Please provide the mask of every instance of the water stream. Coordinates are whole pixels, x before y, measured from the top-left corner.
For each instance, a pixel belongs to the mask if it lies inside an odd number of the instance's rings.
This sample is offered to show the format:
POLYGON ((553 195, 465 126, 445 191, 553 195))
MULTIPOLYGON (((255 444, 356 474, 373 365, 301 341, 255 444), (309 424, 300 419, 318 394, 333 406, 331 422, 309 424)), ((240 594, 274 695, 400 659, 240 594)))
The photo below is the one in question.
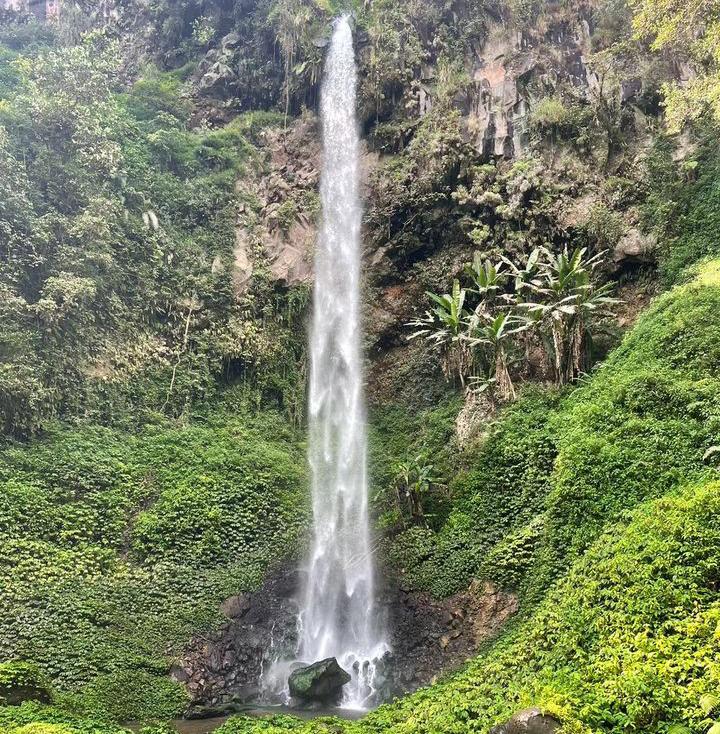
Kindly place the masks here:
POLYGON ((315 262, 316 273, 311 348, 309 461, 312 473, 313 515, 313 545, 308 563, 306 587, 300 617, 299 659, 311 662, 333 656, 354 677, 345 694, 345 705, 363 707, 373 694, 374 661, 387 650, 379 623, 374 599, 373 558, 368 514, 367 447, 361 347, 360 272, 362 209, 360 195, 360 144, 356 112, 357 74, 351 28, 347 16, 337 20, 326 64, 321 98, 324 156, 321 183, 322 222, 315 262))
MULTIPOLYGON (((376 662, 388 649, 375 605, 373 557, 368 513, 367 446, 361 346, 360 271, 362 207, 360 193, 360 143, 356 112, 357 73, 350 20, 346 16, 337 20, 327 58, 321 94, 321 109, 324 153, 321 186, 322 220, 315 260, 314 308, 310 346, 311 366, 309 393, 309 463, 312 477, 313 537, 300 604, 297 659, 307 664, 333 656, 353 677, 346 686, 342 705, 347 708, 366 708, 374 703, 376 662)), ((292 664, 276 664, 271 676, 284 678, 292 664)))

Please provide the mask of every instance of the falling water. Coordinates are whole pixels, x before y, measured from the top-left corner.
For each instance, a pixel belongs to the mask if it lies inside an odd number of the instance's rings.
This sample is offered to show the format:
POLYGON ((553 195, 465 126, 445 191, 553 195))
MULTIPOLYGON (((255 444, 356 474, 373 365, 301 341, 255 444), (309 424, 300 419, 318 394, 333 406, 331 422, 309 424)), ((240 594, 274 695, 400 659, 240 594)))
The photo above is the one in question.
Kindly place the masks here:
POLYGON ((374 662, 387 650, 375 609, 373 582, 373 563, 368 515, 368 493, 366 469, 366 435, 362 367, 360 317, 360 234, 362 213, 359 188, 360 174, 360 144, 355 114, 357 77, 351 28, 347 16, 337 20, 327 60, 321 98, 324 152, 321 182, 322 222, 316 255, 316 274, 311 342, 311 369, 309 399, 309 462, 311 470, 314 522, 313 539, 299 621, 299 660, 311 662, 334 656, 354 677, 346 687, 345 705, 364 706, 373 695, 374 662))

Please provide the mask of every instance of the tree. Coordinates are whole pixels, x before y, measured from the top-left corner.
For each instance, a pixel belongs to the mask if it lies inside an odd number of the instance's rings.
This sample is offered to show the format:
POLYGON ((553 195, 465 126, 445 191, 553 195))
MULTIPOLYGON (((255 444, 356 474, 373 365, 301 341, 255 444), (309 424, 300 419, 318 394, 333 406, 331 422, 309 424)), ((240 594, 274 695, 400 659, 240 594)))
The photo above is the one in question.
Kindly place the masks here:
POLYGON ((652 49, 658 51, 668 50, 678 52, 687 57, 695 67, 697 76, 685 85, 671 84, 664 85, 668 126, 671 132, 679 132, 685 123, 709 112, 716 121, 720 121, 720 0, 631 0, 631 6, 634 12, 633 22, 636 38, 650 41, 652 49))
POLYGON ((459 280, 455 279, 451 294, 438 295, 430 292, 425 293, 436 306, 430 310, 425 312, 424 316, 408 324, 419 328, 409 338, 424 337, 439 348, 443 356, 443 369, 446 379, 456 373, 463 387, 467 371, 471 365, 471 356, 463 332, 469 314, 465 308, 467 291, 460 286, 459 280))
POLYGON ((609 315, 608 307, 618 301, 609 296, 610 284, 598 285, 593 275, 601 263, 603 252, 587 259, 587 248, 577 248, 570 254, 567 248, 556 256, 545 250, 546 260, 542 263, 540 279, 531 286, 537 300, 520 304, 528 313, 529 318, 541 331, 546 330, 550 338, 545 340, 546 352, 550 355, 556 384, 561 385, 570 382, 589 369, 591 340, 590 319, 592 315, 609 315))
POLYGON ((407 505, 414 522, 424 524, 426 520, 423 505, 423 500, 434 486, 440 486, 440 479, 435 476, 434 466, 428 462, 428 458, 424 453, 415 456, 409 455, 404 459, 396 463, 394 467, 394 484, 400 506, 407 505))
POLYGON ((495 315, 484 313, 480 318, 485 322, 471 323, 468 329, 468 338, 472 347, 482 346, 489 347, 491 352, 490 367, 491 378, 494 383, 496 391, 501 400, 514 400, 517 395, 510 375, 508 361, 508 350, 514 336, 528 330, 528 323, 509 312, 503 312, 495 315))
POLYGON ((571 254, 567 248, 555 255, 545 248, 537 248, 531 252, 523 264, 516 264, 505 256, 497 264, 484 260, 478 252, 464 270, 471 283, 469 288, 463 289, 458 278, 454 281, 452 294, 426 294, 436 306, 409 325, 420 327, 410 338, 423 337, 442 348, 445 375, 457 374, 463 387, 468 376, 486 389, 492 385, 492 395, 503 401, 515 399, 516 393, 511 372, 511 351, 517 340, 522 343, 526 364, 530 363, 531 351, 539 338, 556 384, 563 385, 574 380, 590 368, 593 319, 610 314, 610 307, 618 301, 609 295, 611 284, 599 284, 598 271, 604 253, 588 257, 586 248, 576 248, 571 254), (477 299, 472 311, 466 306, 473 297, 477 299), (479 367, 481 374, 473 372, 479 367))

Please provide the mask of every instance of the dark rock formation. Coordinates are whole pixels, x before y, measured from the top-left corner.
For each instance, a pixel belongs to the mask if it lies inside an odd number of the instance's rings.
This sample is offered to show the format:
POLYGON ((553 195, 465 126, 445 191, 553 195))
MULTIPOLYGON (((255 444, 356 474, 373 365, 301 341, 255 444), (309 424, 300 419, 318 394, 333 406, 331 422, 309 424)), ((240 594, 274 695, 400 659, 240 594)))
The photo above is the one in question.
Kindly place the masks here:
POLYGON ((539 708, 530 708, 517 713, 506 723, 492 728, 489 734, 552 734, 559 729, 562 723, 550 715, 544 714, 539 708))
POLYGON ((329 702, 337 701, 341 695, 343 686, 351 680, 350 674, 341 667, 335 658, 329 658, 295 670, 290 674, 288 682, 291 696, 304 701, 329 702))
POLYGON ((257 593, 232 596, 221 605, 221 611, 229 620, 211 635, 196 638, 186 650, 180 661, 171 672, 172 677, 185 685, 195 705, 213 706, 233 701, 243 703, 258 699, 259 691, 257 685, 265 660, 294 650, 296 639, 296 626, 297 608, 295 601, 297 590, 297 581, 295 573, 282 573, 272 576, 257 593))
MULTIPOLYGON (((428 595, 404 590, 389 582, 380 592, 379 605, 389 632, 392 653, 383 660, 382 672, 385 697, 407 693, 432 682, 439 675, 457 668, 473 655, 481 643, 497 634, 505 622, 517 609, 517 598, 487 582, 474 582, 468 590, 444 600, 434 600, 428 595)), ((264 665, 277 657, 292 657, 296 644, 296 623, 299 577, 293 570, 273 575, 257 593, 229 598, 222 607, 229 619, 219 630, 208 637, 198 638, 188 647, 180 662, 171 673, 174 679, 184 683, 196 705, 214 706, 227 702, 247 703, 257 699, 259 692, 257 685, 264 665)))

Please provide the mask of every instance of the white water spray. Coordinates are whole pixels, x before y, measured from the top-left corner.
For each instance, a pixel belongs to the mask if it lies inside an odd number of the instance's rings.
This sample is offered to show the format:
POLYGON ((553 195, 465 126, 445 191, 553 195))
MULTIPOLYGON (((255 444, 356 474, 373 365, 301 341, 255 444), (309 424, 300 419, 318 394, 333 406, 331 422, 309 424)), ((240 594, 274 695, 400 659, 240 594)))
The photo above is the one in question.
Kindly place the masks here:
POLYGON ((360 140, 355 116, 357 76, 351 27, 347 16, 337 20, 327 60, 321 96, 324 154, 321 182, 322 220, 315 261, 316 274, 311 342, 311 368, 309 398, 309 461, 311 470, 314 525, 312 546, 299 621, 299 659, 309 663, 333 656, 354 678, 346 687, 344 705, 362 707, 372 700, 375 661, 387 651, 374 600, 373 558, 369 526, 366 460, 367 447, 362 368, 360 314, 360 261, 362 208, 360 198, 360 140))

